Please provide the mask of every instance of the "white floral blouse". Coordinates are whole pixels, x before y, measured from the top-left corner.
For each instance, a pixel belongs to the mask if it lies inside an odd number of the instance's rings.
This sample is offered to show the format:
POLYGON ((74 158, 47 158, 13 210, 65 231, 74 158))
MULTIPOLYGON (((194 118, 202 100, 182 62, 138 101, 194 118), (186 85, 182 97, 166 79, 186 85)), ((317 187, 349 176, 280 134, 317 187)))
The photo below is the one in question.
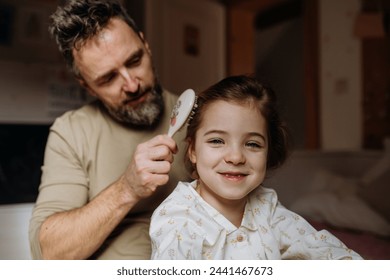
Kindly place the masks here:
POLYGON ((362 259, 357 253, 349 249, 338 239, 326 230, 317 231, 302 217, 288 210, 279 203, 276 192, 268 188, 260 187, 253 191, 249 197, 246 206, 242 222, 239 229, 215 209, 202 199, 195 189, 196 181, 189 183, 180 182, 173 192, 155 211, 151 219, 150 234, 152 242, 152 259, 249 259, 362 259))

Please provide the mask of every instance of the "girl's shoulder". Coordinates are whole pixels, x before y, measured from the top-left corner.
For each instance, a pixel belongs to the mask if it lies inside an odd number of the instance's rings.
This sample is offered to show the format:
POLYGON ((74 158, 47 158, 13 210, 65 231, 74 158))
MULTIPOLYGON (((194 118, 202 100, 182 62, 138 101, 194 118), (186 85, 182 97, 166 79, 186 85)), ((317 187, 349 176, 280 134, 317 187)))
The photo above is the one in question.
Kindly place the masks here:
POLYGON ((249 200, 252 205, 259 205, 265 207, 274 208, 278 203, 278 196, 275 190, 271 188, 260 186, 251 193, 249 197, 249 200))
MULTIPOLYGON (((183 216, 189 216, 193 214, 198 207, 199 201, 199 194, 195 191, 194 186, 194 182, 181 182, 180 180, 176 187, 170 195, 157 207, 152 216, 160 215, 158 216, 166 216, 166 215, 178 217, 183 216)), ((203 211, 199 211, 199 215, 200 213, 203 211)))

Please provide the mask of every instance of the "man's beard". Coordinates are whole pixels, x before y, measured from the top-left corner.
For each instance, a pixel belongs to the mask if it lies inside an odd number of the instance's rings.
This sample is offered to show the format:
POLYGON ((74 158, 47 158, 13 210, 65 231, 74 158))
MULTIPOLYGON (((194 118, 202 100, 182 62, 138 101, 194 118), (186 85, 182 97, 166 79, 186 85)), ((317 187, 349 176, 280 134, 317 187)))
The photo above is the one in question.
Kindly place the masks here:
POLYGON ((139 89, 138 93, 133 93, 129 94, 127 99, 123 103, 122 105, 116 108, 112 108, 106 104, 104 104, 111 116, 115 119, 124 124, 131 126, 131 127, 143 129, 148 128, 152 128, 159 122, 160 118, 164 111, 164 104, 162 94, 162 89, 160 84, 156 81, 155 86, 147 89, 139 89), (147 94, 145 101, 139 104, 134 107, 128 105, 127 103, 135 98, 145 94, 147 94))

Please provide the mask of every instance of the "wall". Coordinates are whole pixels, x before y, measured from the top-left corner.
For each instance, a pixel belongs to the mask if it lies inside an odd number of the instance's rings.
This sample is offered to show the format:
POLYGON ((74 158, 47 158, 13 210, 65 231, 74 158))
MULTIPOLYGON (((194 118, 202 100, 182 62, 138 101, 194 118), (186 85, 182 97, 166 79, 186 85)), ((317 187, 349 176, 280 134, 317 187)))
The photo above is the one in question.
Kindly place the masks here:
POLYGON ((196 91, 202 90, 221 79, 225 76, 225 10, 222 4, 211 0, 194 1, 182 0, 168 0, 160 1, 146 0, 146 37, 150 45, 157 70, 161 81, 164 87, 176 93, 180 93, 188 88, 192 88, 196 91))
POLYGON ((284 32, 282 26, 273 26, 271 35, 264 32, 256 34, 256 48, 253 56, 256 57, 256 72, 261 72, 270 77, 271 82, 274 86, 280 88, 277 93, 284 96, 279 97, 284 105, 285 114, 293 131, 296 147, 301 148, 308 137, 308 133, 315 132, 315 139, 316 147, 327 150, 355 150, 363 148, 362 141, 363 136, 362 127, 362 64, 361 41, 353 35, 356 16, 360 10, 360 0, 341 1, 331 0, 308 0, 303 2, 307 11, 308 5, 318 1, 318 17, 305 17, 303 27, 304 41, 308 41, 308 20, 315 20, 314 34, 311 35, 316 42, 302 46, 312 49, 303 50, 303 65, 309 65, 310 61, 309 50, 316 49, 316 56, 311 59, 316 61, 309 68, 305 67, 306 71, 311 67, 318 68, 318 73, 313 74, 314 79, 318 79, 318 91, 316 81, 309 80, 311 73, 304 72, 303 81, 304 85, 305 99, 300 101, 300 91, 302 86, 299 82, 299 72, 302 67, 302 61, 299 61, 300 52, 295 49, 302 33, 294 31, 284 32), (298 82, 294 85, 285 85, 286 73, 295 68, 297 72, 292 75, 298 82), (315 95, 315 102, 307 103, 309 101, 306 85, 312 83, 316 84, 310 88, 311 94, 318 94, 318 103, 315 95), (317 125, 317 117, 310 126, 307 119, 307 112, 319 113, 317 125), (263 64, 266 59, 260 57, 264 56, 263 52, 273 56, 269 57, 268 69, 263 64), (305 122, 302 119, 302 108, 306 109, 305 122), (291 33, 292 41, 282 41, 290 35, 286 33, 291 33), (306 108, 302 104, 295 104, 291 101, 305 102, 306 108), (280 52, 276 55, 277 49, 284 49, 280 52), (317 53, 317 40, 319 40, 317 53), (317 137, 317 128, 319 132, 317 137))
POLYGON ((50 14, 55 11, 57 1, 47 1, 5 0, 0 3, 0 15, 2 15, 2 28, 0 40, 0 123, 7 124, 50 124, 58 116, 70 109, 78 107, 86 101, 86 94, 73 79, 65 67, 56 46, 49 36, 47 24, 50 14))
POLYGON ((88 98, 86 93, 74 80, 62 64, 52 64, 11 61, 0 61, 0 123, 9 124, 51 124, 55 119, 66 111, 81 106, 88 98))
POLYGON ((256 75, 269 82, 277 95, 280 106, 280 110, 284 119, 285 119, 294 139, 294 147, 301 149, 305 148, 305 102, 303 90, 303 22, 302 18, 296 17, 262 30, 257 30, 255 38, 255 49, 257 50, 255 55, 256 63, 256 75))
POLYGON ((57 1, 53 0, 46 1, 36 0, 2 0, 0 4, 0 127, 0 204, 9 204, 21 202, 31 202, 35 201, 40 180, 44 150, 50 126, 54 119, 65 111, 78 107, 87 99, 85 92, 78 86, 65 67, 54 43, 49 37, 47 26, 49 15, 55 10, 57 1))
POLYGON ((360 0, 354 0, 342 1, 336 0, 319 0, 319 20, 320 50, 320 121, 322 144, 322 148, 326 150, 357 150, 362 148, 362 103, 361 58, 361 45, 359 39, 353 35, 353 30, 356 16, 360 10, 360 0))

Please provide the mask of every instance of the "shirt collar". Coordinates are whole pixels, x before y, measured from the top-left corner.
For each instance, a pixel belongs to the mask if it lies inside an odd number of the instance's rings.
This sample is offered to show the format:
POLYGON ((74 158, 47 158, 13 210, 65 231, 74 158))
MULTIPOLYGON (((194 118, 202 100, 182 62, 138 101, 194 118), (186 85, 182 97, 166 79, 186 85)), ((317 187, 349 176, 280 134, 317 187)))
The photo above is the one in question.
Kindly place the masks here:
MULTIPOLYGON (((226 229, 227 235, 239 229, 234 225, 225 217, 203 199, 196 190, 197 182, 196 180, 191 182, 192 190, 198 202, 209 214, 212 219, 222 227, 226 229)), ((257 226, 254 217, 253 209, 251 205, 250 200, 248 200, 244 211, 244 216, 240 226, 252 231, 257 231, 257 226)))

